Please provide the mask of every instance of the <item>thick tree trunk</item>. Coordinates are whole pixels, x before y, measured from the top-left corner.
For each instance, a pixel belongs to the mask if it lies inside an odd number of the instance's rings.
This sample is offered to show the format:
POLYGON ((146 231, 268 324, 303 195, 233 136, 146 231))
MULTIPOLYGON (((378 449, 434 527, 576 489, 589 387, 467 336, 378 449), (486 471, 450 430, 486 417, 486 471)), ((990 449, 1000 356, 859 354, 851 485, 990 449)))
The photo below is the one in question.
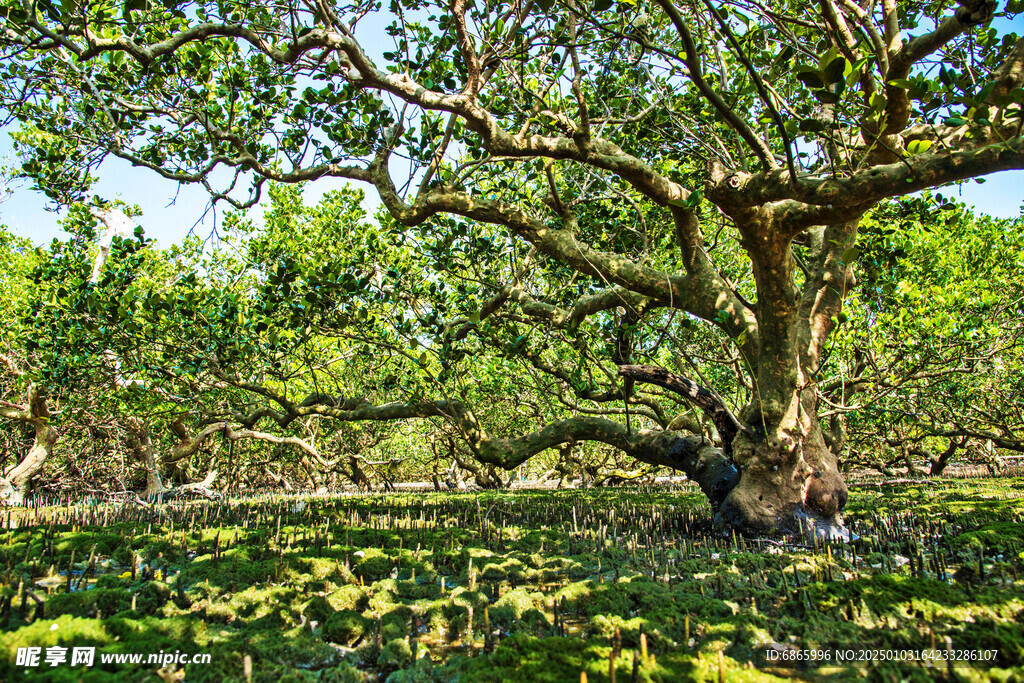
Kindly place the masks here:
POLYGON ((360 464, 360 458, 353 456, 349 456, 349 462, 351 473, 346 472, 346 476, 356 485, 361 492, 367 492, 372 490, 372 482, 363 470, 360 464))
POLYGON ((130 418, 129 427, 132 432, 135 452, 137 457, 144 467, 146 474, 146 487, 140 494, 141 498, 150 500, 171 490, 164 484, 160 469, 160 462, 152 441, 149 425, 144 421, 138 418, 130 418))
POLYGON ((743 237, 743 245, 750 255, 757 292, 756 314, 758 323, 756 344, 748 338, 748 359, 754 382, 755 396, 739 417, 742 425, 732 442, 731 458, 741 474, 737 485, 729 493, 718 510, 718 525, 756 534, 811 532, 823 537, 850 539, 840 516, 847 499, 847 488, 838 470, 836 454, 829 449, 818 416, 818 388, 813 376, 820 364, 823 350, 839 319, 845 295, 857 284, 846 251, 856 243, 858 219, 824 226, 800 226, 781 204, 736 210, 734 217, 743 237), (801 234, 809 260, 800 264, 794 254, 793 239, 801 234), (800 270, 804 280, 802 288, 797 285, 800 270))
POLYGON ((171 498, 199 495, 208 499, 221 499, 221 494, 209 488, 218 475, 217 469, 211 470, 202 481, 186 483, 176 486, 167 486, 162 475, 162 462, 153 443, 149 425, 141 418, 130 418, 129 427, 132 432, 136 455, 143 465, 146 472, 146 488, 139 494, 141 499, 150 500, 158 497, 171 498))
POLYGON ((220 500, 223 496, 218 492, 209 488, 218 476, 218 470, 211 470, 202 481, 183 484, 170 489, 169 493, 173 496, 179 496, 184 495, 191 496, 198 495, 211 500, 220 500))
POLYGON ((445 481, 446 485, 449 490, 465 491, 467 487, 464 480, 463 471, 458 462, 453 458, 446 474, 445 481))
POLYGON ((798 418, 794 425, 770 424, 755 410, 746 423, 747 429, 739 432, 733 443, 733 459, 740 471, 739 481, 723 501, 717 516, 719 525, 732 527, 748 533, 800 533, 810 531, 824 537, 848 540, 849 536, 839 515, 847 502, 848 490, 838 469, 836 456, 827 448, 822 430, 817 418, 814 389, 804 390, 799 402, 798 418))
POLYGON ((50 455, 58 437, 56 430, 51 427, 45 419, 34 419, 33 423, 35 432, 33 443, 29 451, 23 459, 0 478, 0 501, 13 506, 23 506, 32 482, 42 469, 50 455))
MULTIPOLYGON (((621 366, 620 374, 642 382, 653 383, 685 396, 714 420, 722 442, 720 446, 709 444, 695 449, 685 438, 668 431, 661 442, 651 442, 650 451, 661 450, 666 464, 684 472, 698 483, 711 502, 719 528, 731 528, 750 534, 799 533, 809 530, 826 537, 849 539, 840 515, 847 498, 847 489, 838 470, 836 457, 827 447, 817 416, 817 398, 815 389, 807 389, 792 398, 790 409, 772 421, 757 408, 749 408, 741 420, 732 415, 720 397, 689 380, 652 366, 621 366)), ((646 462, 655 462, 656 457, 637 457, 646 462)))
POLYGON ((295 489, 285 476, 283 466, 279 465, 276 472, 266 468, 263 473, 272 481, 279 486, 280 486, 287 492, 291 492, 295 489))
POLYGON ((24 410, 12 411, 5 411, 5 416, 33 426, 34 438, 31 448, 23 459, 0 477, 0 503, 16 506, 24 505, 27 494, 32 482, 42 469, 58 438, 58 432, 49 424, 49 413, 45 397, 41 395, 34 384, 30 384, 27 392, 28 404, 24 410))
POLYGON ((680 471, 697 484, 708 498, 713 510, 718 511, 722 503, 737 484, 740 478, 740 473, 735 465, 722 449, 701 437, 693 436, 683 436, 671 431, 661 431, 645 439, 643 445, 630 453, 636 459, 649 464, 666 467, 680 471))
POLYGON ((949 462, 949 458, 956 449, 957 445, 955 441, 950 440, 950 445, 947 450, 931 458, 930 463, 929 476, 934 477, 941 476, 949 462))
MULTIPOLYGON (((992 439, 987 439, 983 442, 982 449, 989 472, 993 476, 998 476, 1002 474, 1003 466, 1003 461, 999 458, 995 443, 992 439)), ((967 441, 964 438, 964 443, 967 441)))

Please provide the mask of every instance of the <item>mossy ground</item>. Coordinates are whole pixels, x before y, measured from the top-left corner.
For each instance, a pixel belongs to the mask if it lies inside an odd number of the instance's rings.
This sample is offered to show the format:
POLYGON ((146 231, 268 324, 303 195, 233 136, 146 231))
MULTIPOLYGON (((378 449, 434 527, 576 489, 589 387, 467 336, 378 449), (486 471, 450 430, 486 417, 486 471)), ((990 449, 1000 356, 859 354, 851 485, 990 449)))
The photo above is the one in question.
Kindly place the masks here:
POLYGON ((125 681, 153 680, 244 681, 249 659, 252 681, 578 681, 583 670, 591 681, 608 680, 612 666, 619 681, 818 679, 921 680, 950 676, 945 662, 880 663, 842 667, 766 661, 766 653, 829 645, 881 651, 959 650, 995 652, 992 661, 957 664, 952 673, 963 680, 1024 680, 1024 498, 1019 480, 997 478, 898 489, 869 486, 853 489, 847 518, 864 539, 854 546, 786 545, 767 540, 710 536, 708 508, 691 490, 642 489, 255 500, 212 506, 200 504, 155 510, 110 507, 53 508, 12 513, 10 530, 0 532, 0 680, 125 681), (14 661, 18 647, 96 646, 95 666, 17 667, 14 661), (169 666, 100 663, 101 653, 209 653, 210 663, 169 666))

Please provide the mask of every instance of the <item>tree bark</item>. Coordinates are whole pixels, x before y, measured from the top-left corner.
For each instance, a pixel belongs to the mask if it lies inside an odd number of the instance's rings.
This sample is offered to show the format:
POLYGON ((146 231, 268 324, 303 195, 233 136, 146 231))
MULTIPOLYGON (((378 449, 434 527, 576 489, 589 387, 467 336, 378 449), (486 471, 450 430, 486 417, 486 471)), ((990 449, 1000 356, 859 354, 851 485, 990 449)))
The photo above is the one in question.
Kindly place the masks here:
POLYGON ((742 426, 720 397, 711 390, 701 386, 689 379, 654 366, 624 365, 619 368, 619 375, 641 382, 655 384, 686 397, 689 401, 703 410, 713 422, 721 439, 723 448, 727 455, 731 455, 732 443, 742 426))
POLYGON ((952 457, 959 448, 966 445, 968 438, 964 437, 959 441, 950 438, 947 448, 942 452, 932 456, 929 458, 930 464, 929 476, 936 477, 942 474, 952 457))
POLYGON ((15 506, 24 505, 27 494, 32 482, 42 469, 58 438, 58 433, 49 423, 50 416, 46 400, 34 383, 30 383, 27 390, 27 406, 24 410, 4 409, 3 416, 19 422, 32 425, 34 432, 33 444, 24 458, 0 477, 0 502, 15 506))
POLYGON ((715 423, 723 442, 720 449, 710 445, 698 450, 681 448, 682 442, 672 440, 672 432, 666 432, 665 450, 679 455, 670 466, 682 470, 699 484, 711 501, 716 514, 716 525, 723 529, 729 527, 750 534, 797 533, 809 530, 830 538, 849 538, 839 514, 847 501, 847 489, 838 470, 836 457, 827 447, 817 416, 816 389, 803 389, 794 399, 795 409, 769 416, 756 407, 748 409, 743 422, 734 416, 719 396, 688 379, 652 366, 622 366, 619 372, 638 381, 652 383, 680 394, 702 409, 715 423))
POLYGON ((849 540, 850 536, 840 516, 848 498, 848 490, 838 469, 836 456, 828 449, 816 412, 817 397, 814 388, 800 392, 796 425, 788 425, 777 419, 770 420, 754 409, 745 422, 748 429, 739 433, 733 445, 733 459, 740 472, 739 482, 728 494, 719 510, 716 523, 750 533, 763 534, 812 532, 822 537, 849 540))
POLYGON ((148 424, 140 418, 130 418, 128 424, 132 434, 133 445, 136 456, 143 465, 146 473, 146 488, 140 493, 140 497, 146 500, 150 500, 171 490, 164 484, 160 469, 161 464, 152 441, 151 432, 148 424))
POLYGON ((373 486, 371 481, 362 468, 360 464, 361 457, 353 456, 349 456, 350 472, 346 472, 346 476, 356 485, 361 492, 367 492, 372 490, 373 486))
POLYGON ((185 494, 197 494, 211 500, 218 500, 222 498, 220 493, 209 488, 218 476, 218 470, 211 470, 202 481, 188 483, 177 486, 170 490, 170 493, 175 496, 185 494))

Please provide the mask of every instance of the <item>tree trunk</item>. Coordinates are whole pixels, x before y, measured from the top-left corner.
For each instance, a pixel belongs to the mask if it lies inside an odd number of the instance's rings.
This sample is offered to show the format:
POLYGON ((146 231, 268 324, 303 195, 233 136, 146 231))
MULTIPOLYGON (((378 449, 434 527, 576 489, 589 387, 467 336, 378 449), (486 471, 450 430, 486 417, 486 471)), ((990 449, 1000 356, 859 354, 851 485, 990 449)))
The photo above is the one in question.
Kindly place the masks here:
MULTIPOLYGON (((457 460, 453 458, 445 476, 445 482, 448 489, 455 491, 465 491, 467 487, 464 480, 462 469, 457 460)), ((451 451, 454 453, 454 446, 451 451)))
POLYGON ((17 421, 33 425, 34 439, 31 448, 23 459, 0 477, 0 502, 15 506, 24 505, 27 494, 32 482, 42 469, 58 438, 58 432, 49 424, 49 413, 45 397, 41 395, 34 384, 30 384, 27 391, 28 404, 25 410, 5 412, 5 416, 11 417, 17 421))
POLYGON ((771 424, 756 411, 745 422, 745 429, 739 432, 732 443, 733 459, 740 472, 739 482, 725 498, 716 516, 719 526, 729 526, 748 533, 798 533, 812 531, 822 537, 849 540, 840 515, 848 496, 847 488, 838 469, 836 456, 827 448, 822 429, 816 414, 816 398, 813 388, 802 392, 792 424, 779 423, 771 424))
POLYGON ((778 411, 771 418, 753 405, 742 418, 735 417, 717 395, 689 380, 652 366, 621 366, 620 375, 667 388, 686 397, 711 417, 721 438, 721 445, 709 444, 697 449, 683 438, 666 431, 663 443, 653 442, 650 448, 664 450, 662 462, 651 456, 637 458, 653 464, 664 464, 684 472, 698 483, 711 502, 719 529, 732 528, 748 534, 798 533, 810 531, 828 538, 850 538, 839 515, 847 500, 847 488, 838 470, 836 456, 828 449, 817 415, 817 393, 813 388, 803 390, 793 397, 788 410, 778 411))
POLYGON ((281 486, 286 492, 290 492, 294 491, 294 488, 285 476, 283 466, 279 465, 276 473, 267 467, 264 471, 264 474, 272 481, 279 486, 281 486))
POLYGON ((946 449, 942 452, 929 458, 930 464, 930 468, 929 475, 934 477, 941 476, 946 467, 958 448, 966 446, 967 441, 967 437, 963 437, 959 442, 951 438, 946 449))
POLYGON ((146 476, 146 486, 139 496, 144 499, 152 499, 171 490, 164 484, 160 469, 160 463, 153 445, 149 425, 144 421, 138 418, 129 418, 129 427, 133 435, 134 447, 136 455, 145 468, 146 476))
POLYGON ((986 439, 983 446, 983 451, 986 457, 986 464, 992 476, 998 476, 1002 474, 1003 464, 1002 460, 999 458, 994 441, 991 439, 986 439))
POLYGON ((5 500, 8 504, 18 506, 23 505, 29 489, 32 482, 42 469, 51 452, 58 436, 56 431, 45 421, 40 420, 34 423, 35 434, 32 446, 24 458, 0 479, 0 500, 5 500))
MULTIPOLYGON (((739 427, 731 440, 723 433, 723 448, 740 473, 738 484, 727 494, 717 512, 717 524, 751 534, 802 533, 809 531, 824 538, 850 539, 840 516, 849 494, 838 469, 836 454, 829 449, 818 416, 818 389, 814 378, 829 336, 838 324, 845 295, 857 284, 845 252, 855 244, 859 219, 829 225, 799 226, 781 203, 758 208, 738 208, 732 213, 751 261, 757 292, 757 336, 746 335, 736 343, 745 347, 756 396, 741 412, 739 427), (793 239, 802 234, 809 259, 802 265, 794 256, 793 239), (797 285, 800 269, 806 279, 802 287, 797 285)), ((715 422, 729 427, 721 416, 715 422)), ((702 405, 709 416, 715 414, 702 405)))
POLYGON ((350 456, 349 461, 351 473, 345 472, 348 477, 358 488, 362 492, 366 492, 371 491, 373 486, 371 481, 362 468, 360 464, 360 459, 354 456, 350 456))
POLYGON ((901 444, 901 456, 907 469, 908 476, 912 478, 919 475, 918 469, 913 460, 914 453, 907 443, 901 444))
POLYGON ((186 494, 191 495, 199 495, 211 500, 220 500, 223 496, 218 492, 209 488, 218 476, 218 470, 211 470, 202 481, 183 484, 170 489, 170 493, 175 496, 186 494))

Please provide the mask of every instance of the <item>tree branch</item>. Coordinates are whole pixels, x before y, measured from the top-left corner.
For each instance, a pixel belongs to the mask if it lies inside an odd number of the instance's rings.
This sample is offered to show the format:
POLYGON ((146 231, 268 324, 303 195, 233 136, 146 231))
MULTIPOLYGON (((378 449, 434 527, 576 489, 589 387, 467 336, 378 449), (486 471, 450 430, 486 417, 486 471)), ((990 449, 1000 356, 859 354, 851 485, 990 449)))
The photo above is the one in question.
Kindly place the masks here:
POLYGON ((778 167, 773 155, 766 142, 757 136, 744 120, 740 118, 711 85, 704 79, 697 49, 688 27, 678 9, 670 0, 657 0, 672 22, 682 40, 686 54, 684 61, 691 79, 703 96, 716 110, 719 114, 740 136, 744 140, 760 161, 764 170, 768 171, 778 167))
POLYGON ((657 385, 681 395, 705 412, 715 425, 721 439, 726 455, 732 456, 732 443, 738 432, 743 431, 743 426, 717 393, 703 387, 689 379, 655 366, 637 365, 624 365, 619 367, 619 375, 641 382, 657 385))
MULTIPOLYGON (((947 183, 1006 170, 1024 168, 1024 138, 1018 136, 1005 142, 947 152, 923 153, 892 164, 875 166, 845 177, 803 178, 794 185, 789 183, 784 170, 758 174, 735 173, 711 185, 707 195, 721 207, 753 207, 776 201, 775 212, 788 211, 795 216, 815 207, 834 211, 831 221, 844 220, 844 208, 857 215, 872 203, 888 197, 904 195, 947 183)), ((824 216, 817 224, 825 224, 824 216)))

